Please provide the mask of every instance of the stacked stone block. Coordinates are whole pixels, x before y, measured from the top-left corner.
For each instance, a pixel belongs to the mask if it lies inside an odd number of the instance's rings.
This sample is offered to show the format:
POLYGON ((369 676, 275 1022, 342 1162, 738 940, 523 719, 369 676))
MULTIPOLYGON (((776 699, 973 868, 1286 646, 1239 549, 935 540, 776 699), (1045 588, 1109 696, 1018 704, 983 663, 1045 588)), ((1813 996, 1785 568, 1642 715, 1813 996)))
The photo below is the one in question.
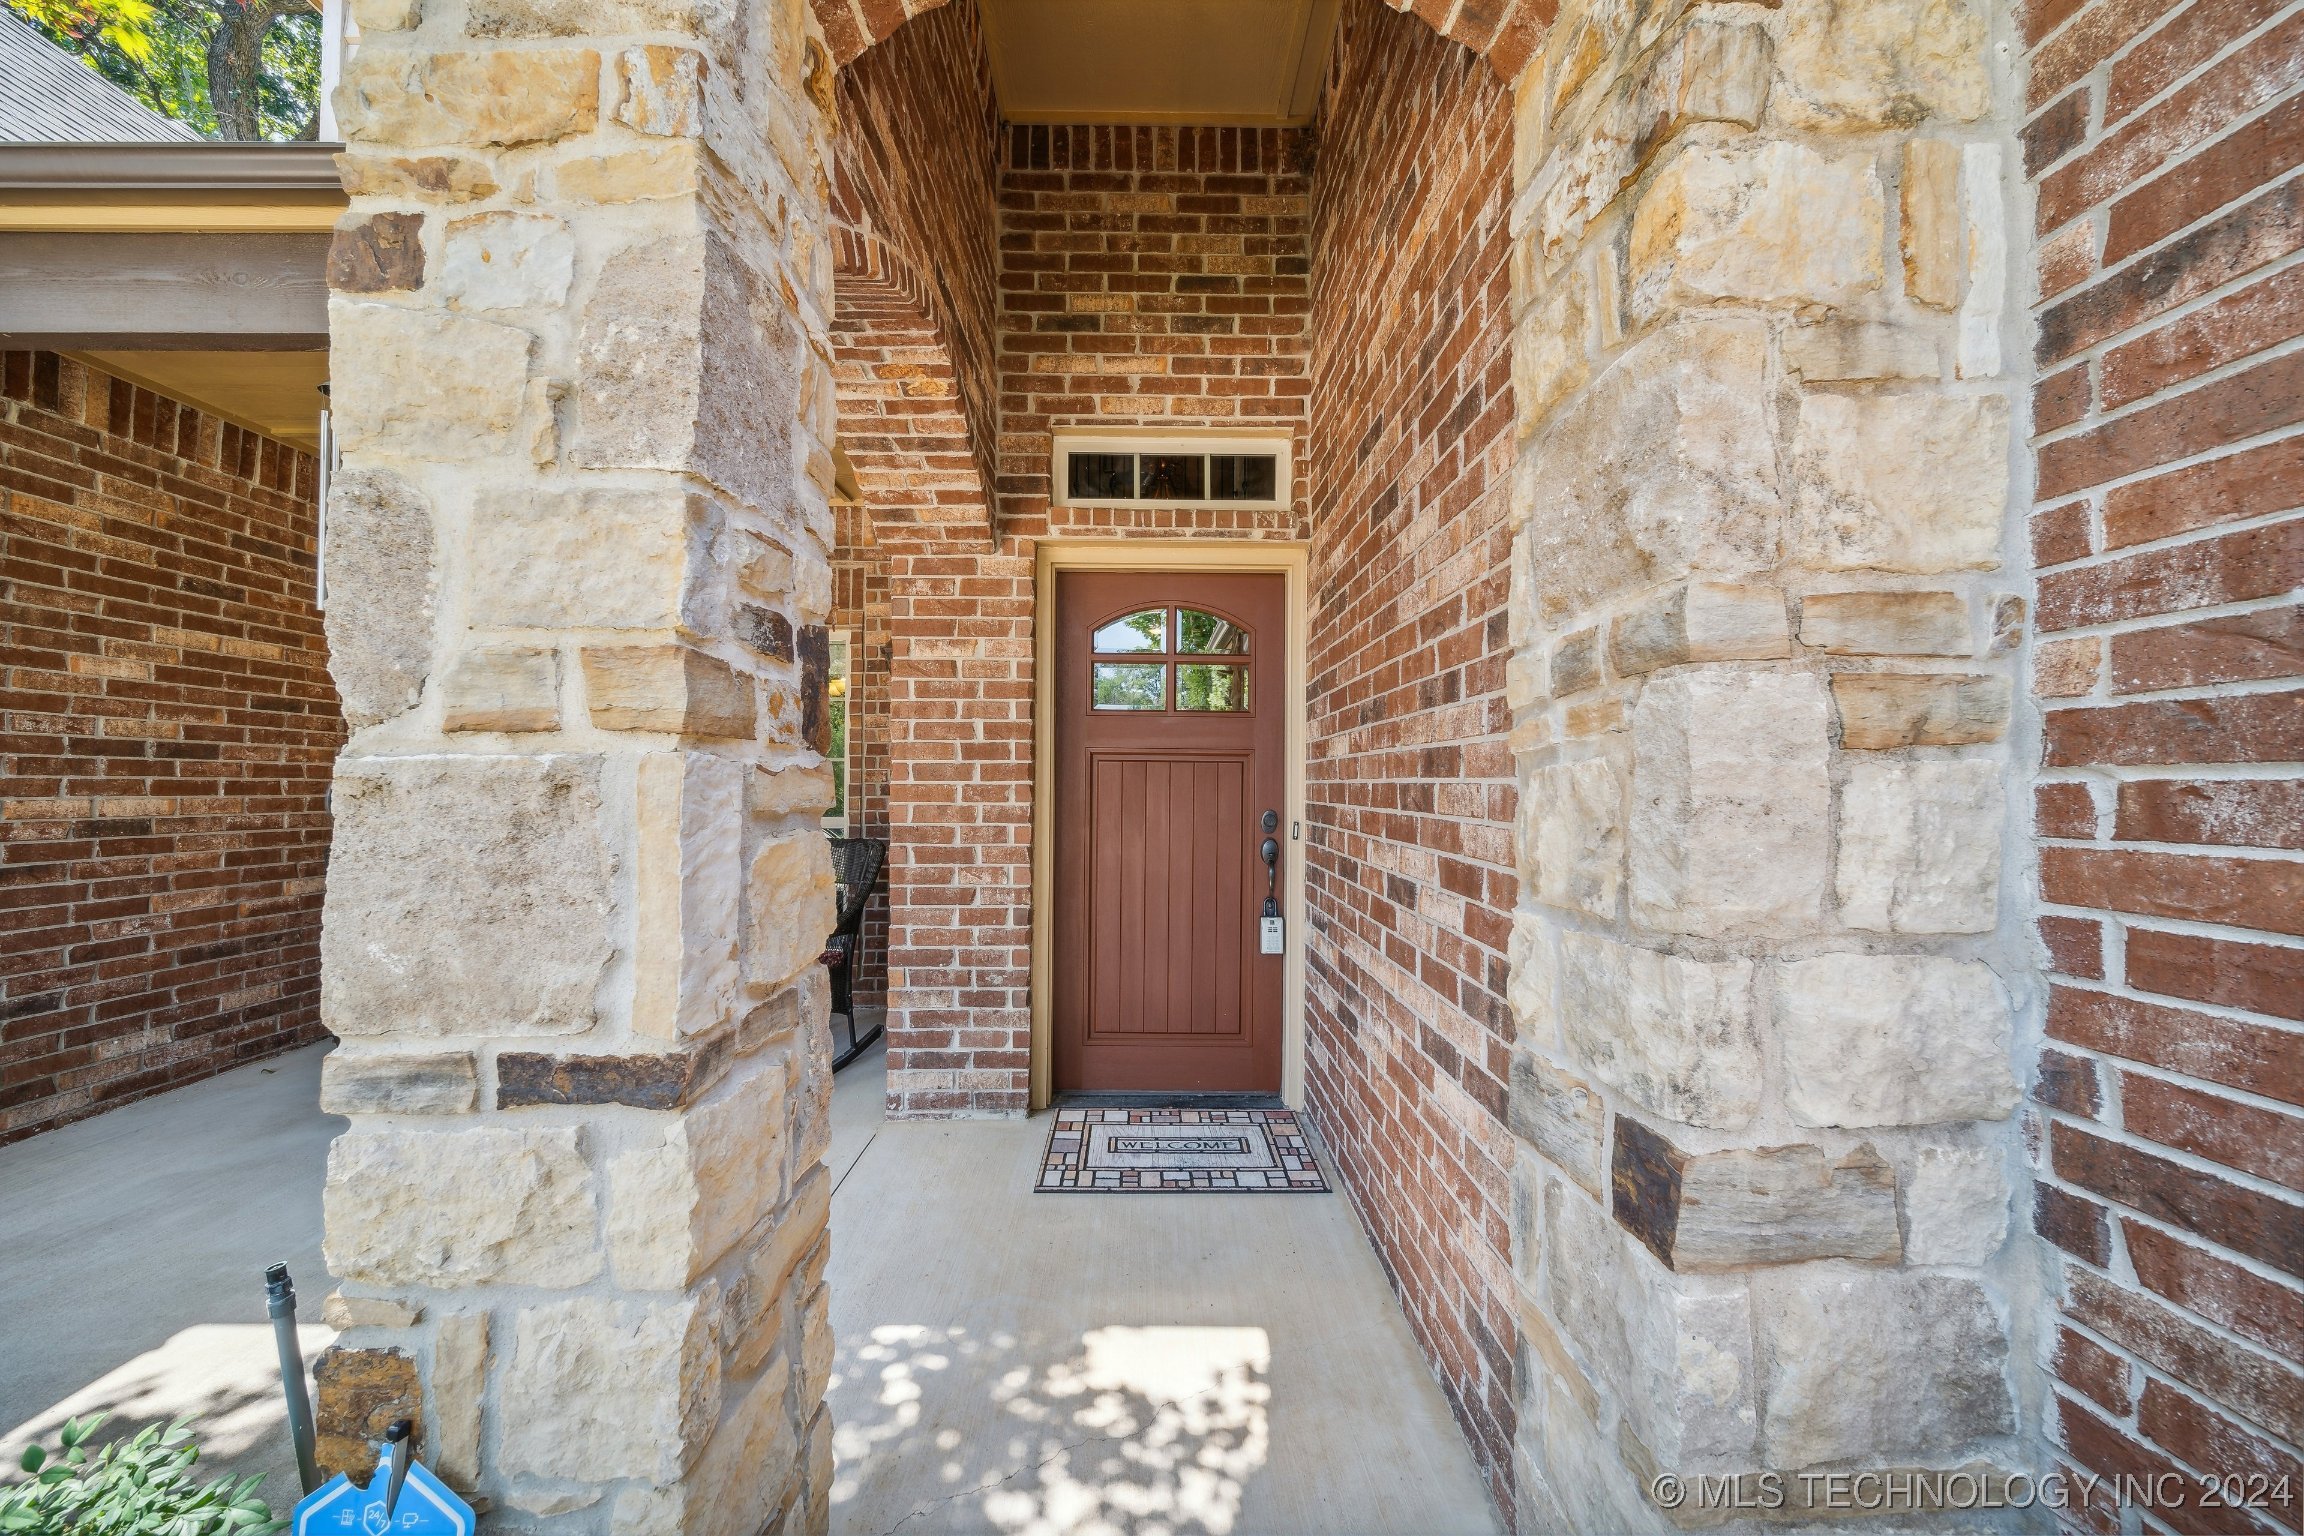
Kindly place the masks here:
POLYGON ((325 1066, 322 1106, 353 1121, 330 1153, 325 1233, 342 1341, 320 1373, 323 1427, 336 1460, 365 1466, 382 1421, 418 1416, 427 1460, 508 1528, 630 1533, 823 1529, 828 1510, 825 1142, 829 1068, 818 954, 833 915, 822 811, 833 428, 822 114, 831 69, 798 4, 366 2, 338 101, 351 203, 331 263, 339 471, 330 502, 328 639, 352 737, 339 763, 323 950, 323 1017, 342 1042, 325 1066))
POLYGON ((1796 1509, 1814 1469, 2018 1466, 2010 1332, 2024 1282, 2008 1244, 2015 1011, 2025 991, 2003 896, 2014 665, 2026 604, 2007 567, 2012 407, 2004 362, 2006 138, 1988 11, 1973 3, 1787 1, 1779 7, 1569 5, 1516 87, 1515 378, 1521 432, 1509 691, 1520 771, 1520 905, 1512 932, 1514 1235, 1522 1347, 1518 1495, 1521 1522, 1538 1529, 1644 1530, 1700 1516, 1650 1499, 1656 1474, 1782 1473, 1796 1509))

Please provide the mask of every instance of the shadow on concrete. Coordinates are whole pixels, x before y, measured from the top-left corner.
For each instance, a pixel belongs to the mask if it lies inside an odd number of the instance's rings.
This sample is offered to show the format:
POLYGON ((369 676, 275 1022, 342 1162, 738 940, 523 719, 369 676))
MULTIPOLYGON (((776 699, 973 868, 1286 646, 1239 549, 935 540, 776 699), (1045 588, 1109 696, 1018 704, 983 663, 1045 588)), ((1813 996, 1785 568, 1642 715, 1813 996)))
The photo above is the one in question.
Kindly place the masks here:
POLYGON ((890 1324, 839 1346, 835 1378, 877 1384, 846 1399, 871 1404, 861 1415, 853 1412, 836 1427, 835 1505, 856 1500, 858 1468, 903 1464, 915 1490, 931 1475, 941 1497, 917 1497, 889 1531, 990 1531, 1070 1536, 1123 1531, 1147 1536, 1229 1536, 1238 1529, 1248 1483, 1268 1460, 1271 1344, 1261 1327, 1106 1327, 1090 1331, 1056 1361, 1008 1336, 973 1337, 966 1329, 890 1324), (966 1423, 923 1414, 923 1400, 937 1377, 957 1364, 968 1378, 991 1382, 990 1400, 966 1423))

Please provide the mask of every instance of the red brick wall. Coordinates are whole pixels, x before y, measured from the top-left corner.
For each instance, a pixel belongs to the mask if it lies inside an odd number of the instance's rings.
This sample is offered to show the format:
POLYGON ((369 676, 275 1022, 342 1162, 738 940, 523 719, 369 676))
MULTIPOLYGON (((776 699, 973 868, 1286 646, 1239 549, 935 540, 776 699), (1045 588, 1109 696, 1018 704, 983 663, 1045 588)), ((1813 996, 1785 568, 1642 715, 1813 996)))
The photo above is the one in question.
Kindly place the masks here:
MULTIPOLYGON (((2304 1061, 2304 717, 2303 524, 2304 318, 2304 182, 2304 14, 2218 0, 2036 0, 2020 18, 2029 50, 2027 167, 2037 194, 2037 660, 2044 741, 2035 826, 2050 993, 2036 1095, 2043 1120, 2034 1219, 2057 1264, 2044 1347, 2054 1382, 2044 1430, 2066 1464, 2094 1473, 2285 1477, 2291 1497, 2257 1515, 2167 1515, 2179 1529, 2297 1529, 2304 1414, 2304 1061)), ((2073 1522, 2116 1531, 2119 1515, 2101 1499, 2073 1522)))
MULTIPOLYGON (((875 238, 843 261, 836 328, 843 436, 888 564, 890 801, 889 1097, 897 1114, 1020 1113, 1029 1094, 1033 631, 1035 541, 1050 533, 1301 537, 1298 514, 1069 508, 1051 515, 1047 492, 1049 431, 1071 422, 1277 425, 1302 439, 1306 395, 1303 135, 1282 130, 1057 128, 1008 130, 986 154, 999 186, 998 222, 976 208, 974 175, 915 175, 909 202, 885 197, 886 175, 845 171, 854 226, 875 238), (969 404, 976 351, 961 300, 975 285, 937 276, 976 260, 972 228, 998 243, 1000 437, 980 431, 969 404), (972 446, 1000 445, 996 530, 972 446)), ((917 144, 965 138, 980 120, 985 71, 972 68, 973 15, 957 5, 914 23, 843 76, 843 154, 888 167, 914 164, 917 144), (907 50, 942 17, 968 17, 929 57, 907 50)))
MULTIPOLYGON (((837 524, 832 627, 847 640, 849 655, 847 710, 847 828, 851 836, 889 837, 889 676, 891 656, 889 578, 887 555, 873 540, 865 507, 841 503, 834 508, 837 524)), ((888 902, 884 883, 866 910, 853 992, 858 1006, 884 1006, 887 980, 888 902)))
POLYGON ((0 1141, 12 1140, 320 1037, 317 939, 329 832, 324 796, 343 731, 314 600, 316 462, 308 455, 50 353, 0 353, 0 501, 5 505, 5 839, 0 845, 6 940, 0 947, 0 1141))
POLYGON ((1310 816, 1309 1087, 1312 1112, 1501 1506, 1509 1509, 1516 1326, 1507 1226, 1511 1138, 1504 1122, 1512 1025, 1503 997, 1511 911, 1518 896, 1511 841, 1517 794, 1503 691, 1509 536, 1504 526, 1513 453, 1507 212, 1510 193, 1511 97, 1479 58, 1416 21, 1362 0, 1349 6, 1321 122, 1322 157, 1313 195, 1313 450, 1324 472, 1313 501, 1310 816))
POLYGON ((1003 136, 1000 184, 1000 502, 1005 527, 1021 533, 1108 537, 1132 533, 1301 537, 1311 471, 1306 436, 1310 384, 1306 331, 1310 300, 1307 228, 1311 136, 1291 129, 1010 125, 1003 136), (1051 508, 1049 480, 1054 429, 1090 427, 1261 428, 1290 435, 1296 460, 1294 511, 1156 511, 1140 508, 1051 508))

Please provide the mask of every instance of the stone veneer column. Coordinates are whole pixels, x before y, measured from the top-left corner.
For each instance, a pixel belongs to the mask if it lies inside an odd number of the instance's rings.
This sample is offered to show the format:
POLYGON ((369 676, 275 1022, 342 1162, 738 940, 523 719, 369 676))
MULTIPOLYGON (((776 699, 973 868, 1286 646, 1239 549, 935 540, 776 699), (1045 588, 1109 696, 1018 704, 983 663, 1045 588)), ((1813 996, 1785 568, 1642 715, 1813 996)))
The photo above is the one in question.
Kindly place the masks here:
MULTIPOLYGON (((2009 575, 2013 389, 2003 366, 2009 83, 1991 69, 1995 19, 1975 0, 1786 0, 1782 7, 1569 4, 1518 86, 1515 371, 1521 434, 1510 693, 1523 786, 1513 967, 1514 1262, 1523 1312, 1518 1482, 1524 1528, 1635 1531, 1728 1518, 1690 1498, 1668 1512, 1647 1493, 1654 1475, 1778 1472, 1787 1511, 1831 1494, 1797 1475, 1821 1469, 2018 1465, 2009 1318, 2029 1260, 2007 1240, 2014 1175, 2012 1009, 2028 992, 2004 863, 2012 663, 2026 615, 2009 575)), ((1833 1516, 1910 1518, 1911 1499, 1833 1516)))
POLYGON ((338 766, 324 945, 324 1017, 343 1042, 325 1066, 323 1107, 352 1117, 328 1164, 325 1255, 341 1286, 326 1315, 346 1332, 319 1374, 330 1458, 365 1468, 385 1422, 417 1411, 428 1461, 507 1524, 623 1535, 824 1529, 831 1461, 825 1412, 828 1039, 816 957, 833 916, 822 834, 832 432, 822 110, 830 68, 797 0, 354 0, 362 40, 338 95, 352 203, 331 258, 334 401, 344 460, 330 500, 328 638, 353 737, 338 766))

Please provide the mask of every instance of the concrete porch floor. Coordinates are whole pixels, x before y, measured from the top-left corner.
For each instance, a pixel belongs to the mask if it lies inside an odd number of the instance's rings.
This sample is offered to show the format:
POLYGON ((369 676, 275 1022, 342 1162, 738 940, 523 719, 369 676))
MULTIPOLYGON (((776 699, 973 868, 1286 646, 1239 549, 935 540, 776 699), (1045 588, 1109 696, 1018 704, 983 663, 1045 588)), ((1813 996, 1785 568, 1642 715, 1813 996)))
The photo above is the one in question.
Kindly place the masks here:
MULTIPOLYGON (((1472 1460, 1342 1195, 1035 1196, 1030 1192, 1048 1121, 883 1123, 879 1051, 840 1074, 833 1094, 835 1531, 1094 1533, 1489 1533, 1498 1529, 1472 1460)), ((316 1110, 319 1046, 247 1067, 0 1150, 0 1453, 9 1457, 71 1416, 111 1408, 118 1428, 195 1413, 203 1423, 203 1472, 267 1472, 264 1492, 283 1513, 295 1491, 260 1280, 265 1263, 285 1258, 298 1279, 309 1359, 333 1338, 317 1319, 331 1283, 319 1263, 320 1190, 328 1142, 344 1124, 316 1110)))
POLYGON ((878 1053, 839 1074, 834 1101, 832 1294, 836 1466, 833 1531, 849 1536, 902 1532, 1133 1533, 1490 1533, 1499 1529, 1472 1460, 1350 1206, 1341 1194, 1035 1195, 1032 1191, 1049 1121, 882 1122, 878 1053))

